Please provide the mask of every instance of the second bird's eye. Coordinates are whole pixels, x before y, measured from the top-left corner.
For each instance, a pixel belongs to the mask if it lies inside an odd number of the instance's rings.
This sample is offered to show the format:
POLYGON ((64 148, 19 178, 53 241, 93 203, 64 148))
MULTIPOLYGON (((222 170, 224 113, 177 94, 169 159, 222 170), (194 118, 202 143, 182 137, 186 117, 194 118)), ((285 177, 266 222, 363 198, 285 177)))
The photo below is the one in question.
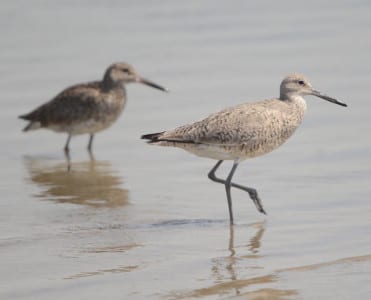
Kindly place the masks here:
POLYGON ((302 80, 300 80, 298 81, 299 85, 305 85, 305 82, 302 80))

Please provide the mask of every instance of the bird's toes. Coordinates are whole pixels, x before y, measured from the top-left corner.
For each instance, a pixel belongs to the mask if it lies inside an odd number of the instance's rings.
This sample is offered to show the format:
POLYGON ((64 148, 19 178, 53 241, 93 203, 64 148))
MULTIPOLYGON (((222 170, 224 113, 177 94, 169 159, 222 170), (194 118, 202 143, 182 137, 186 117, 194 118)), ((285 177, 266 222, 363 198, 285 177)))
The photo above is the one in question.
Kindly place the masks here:
POLYGON ((266 215, 267 215, 266 211, 261 207, 262 208, 258 211, 260 212, 266 215))

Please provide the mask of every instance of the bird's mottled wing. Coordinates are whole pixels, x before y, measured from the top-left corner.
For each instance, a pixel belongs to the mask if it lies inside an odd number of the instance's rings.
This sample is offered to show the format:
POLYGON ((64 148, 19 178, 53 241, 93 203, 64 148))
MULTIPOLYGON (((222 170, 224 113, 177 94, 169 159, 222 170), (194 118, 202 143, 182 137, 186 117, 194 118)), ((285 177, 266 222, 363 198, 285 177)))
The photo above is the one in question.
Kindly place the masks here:
POLYGON ((259 138, 264 130, 276 121, 273 119, 279 117, 272 102, 278 100, 265 100, 258 103, 251 104, 247 103, 225 109, 217 113, 213 114, 202 120, 191 124, 179 127, 173 130, 168 131, 161 135, 160 139, 167 139, 173 141, 209 144, 234 145, 244 143, 248 143, 259 138))
POLYGON ((54 124, 73 124, 74 122, 87 120, 91 118, 97 108, 97 101, 99 101, 99 97, 98 97, 100 86, 99 82, 93 82, 85 84, 81 84, 67 88, 51 100, 37 108, 30 113, 22 117, 28 120, 40 122, 42 127, 54 124))

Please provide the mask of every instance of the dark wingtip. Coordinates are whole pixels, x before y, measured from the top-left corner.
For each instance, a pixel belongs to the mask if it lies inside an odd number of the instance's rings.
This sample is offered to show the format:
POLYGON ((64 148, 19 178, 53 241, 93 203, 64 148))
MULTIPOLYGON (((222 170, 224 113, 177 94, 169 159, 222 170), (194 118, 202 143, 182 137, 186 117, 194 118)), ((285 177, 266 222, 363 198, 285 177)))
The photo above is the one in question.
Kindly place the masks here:
MULTIPOLYGON (((18 118, 23 120, 30 121, 28 114, 24 115, 22 115, 18 116, 18 118)), ((27 132, 31 127, 32 126, 32 122, 30 122, 27 126, 22 129, 23 132, 27 132)))
POLYGON ((32 125, 32 122, 30 122, 27 126, 22 129, 23 132, 25 132, 29 131, 32 125))
POLYGON ((157 141, 159 137, 163 132, 159 132, 157 133, 145 134, 141 136, 141 139, 149 140, 148 143, 152 143, 157 141))

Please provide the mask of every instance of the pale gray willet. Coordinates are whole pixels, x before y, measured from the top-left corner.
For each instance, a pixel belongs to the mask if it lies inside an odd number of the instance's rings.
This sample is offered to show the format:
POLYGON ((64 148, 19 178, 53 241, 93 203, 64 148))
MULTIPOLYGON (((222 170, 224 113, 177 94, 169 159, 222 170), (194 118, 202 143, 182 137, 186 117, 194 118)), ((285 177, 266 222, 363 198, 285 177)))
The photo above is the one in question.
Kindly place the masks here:
POLYGON ((313 95, 336 104, 347 106, 346 104, 321 93, 313 89, 309 81, 303 75, 293 74, 285 77, 280 86, 280 94, 279 98, 264 100, 253 103, 246 103, 231 107, 215 113, 200 121, 170 130, 157 133, 143 135, 142 139, 148 139, 150 144, 178 147, 199 156, 219 160, 207 175, 211 180, 225 185, 228 203, 230 221, 233 225, 233 218, 231 194, 231 187, 237 188, 247 192, 257 208, 259 212, 266 214, 256 189, 232 182, 233 175, 238 165, 241 161, 268 153, 283 144, 294 132, 302 122, 306 109, 306 103, 302 96, 313 95), (233 166, 226 180, 216 177, 215 172, 224 160, 233 160, 233 166))
POLYGON ((57 132, 66 132, 68 136, 64 149, 68 158, 70 140, 73 135, 86 134, 90 135, 88 146, 89 153, 91 153, 94 134, 108 128, 115 122, 122 112, 124 108, 127 98, 124 84, 132 82, 139 82, 166 92, 168 90, 161 86, 139 76, 133 68, 133 67, 126 63, 114 63, 107 68, 102 81, 96 81, 75 85, 67 88, 49 101, 27 114, 18 117, 31 122, 22 131, 27 131, 42 128, 50 129, 57 132))

